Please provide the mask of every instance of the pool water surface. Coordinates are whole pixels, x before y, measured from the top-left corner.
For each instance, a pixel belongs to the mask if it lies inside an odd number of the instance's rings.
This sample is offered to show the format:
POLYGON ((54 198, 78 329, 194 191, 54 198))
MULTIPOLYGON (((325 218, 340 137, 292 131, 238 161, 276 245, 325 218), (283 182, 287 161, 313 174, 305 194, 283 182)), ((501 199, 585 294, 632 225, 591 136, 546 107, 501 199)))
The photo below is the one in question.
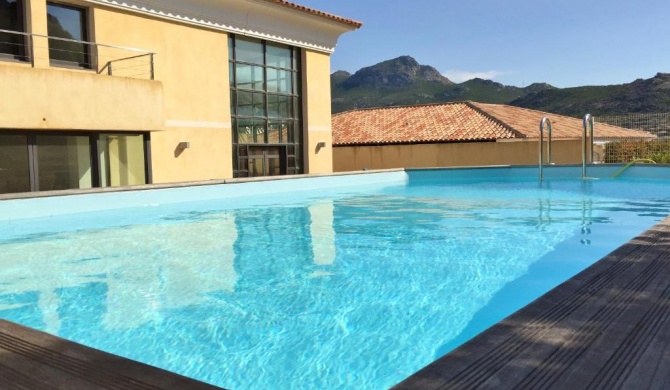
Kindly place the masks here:
POLYGON ((0 317, 68 339, 230 389, 382 389, 390 387, 553 288, 670 214, 670 182, 650 179, 582 180, 552 179, 540 184, 532 178, 412 179, 406 184, 379 185, 335 191, 258 194, 256 198, 213 200, 122 209, 0 222, 0 317))

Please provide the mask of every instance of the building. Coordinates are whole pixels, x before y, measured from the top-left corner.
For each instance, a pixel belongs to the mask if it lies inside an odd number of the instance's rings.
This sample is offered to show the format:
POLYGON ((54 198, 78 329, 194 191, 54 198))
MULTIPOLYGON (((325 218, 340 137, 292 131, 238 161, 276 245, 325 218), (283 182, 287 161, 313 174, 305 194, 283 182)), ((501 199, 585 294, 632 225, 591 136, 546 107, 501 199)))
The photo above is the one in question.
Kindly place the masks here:
MULTIPOLYGON (((538 164, 539 125, 543 117, 548 117, 552 124, 552 162, 559 164, 572 164, 581 163, 583 123, 580 119, 499 104, 489 104, 469 102, 459 102, 423 105, 361 109, 338 113, 332 117, 334 171, 415 167, 474 166, 491 165, 525 165, 538 164)), ((652 139, 656 136, 644 132, 599 123, 595 125, 594 139, 652 139)), ((602 153, 602 146, 596 145, 594 160, 598 161, 602 153)))
POLYGON ((330 93, 330 58, 340 34, 360 28, 361 23, 280 0, 180 0, 160 1, 138 0, 0 0, 0 174, 0 193, 70 189, 284 174, 332 172, 330 93))

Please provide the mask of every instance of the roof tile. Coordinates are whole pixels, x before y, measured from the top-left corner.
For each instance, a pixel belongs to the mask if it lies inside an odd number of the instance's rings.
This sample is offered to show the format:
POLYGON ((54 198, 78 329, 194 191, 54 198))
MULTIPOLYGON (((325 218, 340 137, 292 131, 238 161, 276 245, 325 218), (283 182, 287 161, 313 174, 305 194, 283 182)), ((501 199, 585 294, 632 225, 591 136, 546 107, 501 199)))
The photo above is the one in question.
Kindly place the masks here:
MULTIPOLYGON (((552 138, 581 138, 583 129, 582 120, 570 117, 499 104, 490 104, 466 102, 434 104, 354 110, 332 115, 333 145, 391 144, 444 142, 481 141, 493 141, 505 139, 539 138, 539 122, 545 116, 549 117, 552 123, 552 138)), ((619 138, 624 137, 655 138, 650 133, 597 123, 594 132, 595 138, 619 138)))

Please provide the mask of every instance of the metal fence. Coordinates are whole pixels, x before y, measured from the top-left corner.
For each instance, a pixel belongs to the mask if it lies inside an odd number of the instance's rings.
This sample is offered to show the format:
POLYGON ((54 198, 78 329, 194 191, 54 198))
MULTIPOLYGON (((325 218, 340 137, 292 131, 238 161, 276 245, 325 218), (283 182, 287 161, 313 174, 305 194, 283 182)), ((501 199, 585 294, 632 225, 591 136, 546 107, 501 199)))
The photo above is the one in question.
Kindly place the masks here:
POLYGON ((596 123, 594 134, 594 140, 600 152, 598 162, 609 163, 627 163, 637 160, 645 160, 641 162, 670 164, 670 112, 668 113, 645 113, 606 115, 595 117, 596 122, 603 123, 624 128, 644 131, 653 135, 652 139, 634 138, 599 138, 596 123))
POLYGON ((37 61, 47 62, 52 66, 77 69, 86 69, 113 76, 146 79, 155 79, 155 53, 140 49, 41 35, 0 29, 0 59, 31 63, 34 67, 37 61))

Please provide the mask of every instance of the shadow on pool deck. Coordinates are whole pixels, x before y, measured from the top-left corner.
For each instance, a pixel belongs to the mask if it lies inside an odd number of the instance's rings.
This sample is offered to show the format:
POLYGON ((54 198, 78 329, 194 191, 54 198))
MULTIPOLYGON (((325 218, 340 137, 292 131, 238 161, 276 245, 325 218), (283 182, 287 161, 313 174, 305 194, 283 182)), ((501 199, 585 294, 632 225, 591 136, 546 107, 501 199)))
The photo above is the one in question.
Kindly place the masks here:
POLYGON ((590 267, 447 355, 439 359, 397 385, 395 389, 664 389, 670 388, 670 217, 630 241, 590 267))

